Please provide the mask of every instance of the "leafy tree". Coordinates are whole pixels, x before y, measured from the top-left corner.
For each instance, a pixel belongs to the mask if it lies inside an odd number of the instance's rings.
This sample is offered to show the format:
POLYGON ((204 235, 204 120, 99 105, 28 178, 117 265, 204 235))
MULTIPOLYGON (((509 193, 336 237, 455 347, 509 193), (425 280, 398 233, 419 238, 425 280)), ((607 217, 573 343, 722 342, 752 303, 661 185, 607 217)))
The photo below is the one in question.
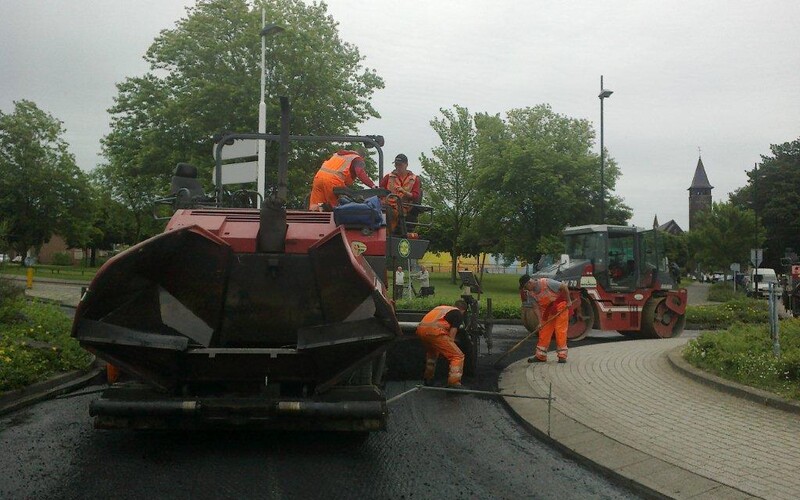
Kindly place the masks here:
MULTIPOLYGON (((739 208, 731 202, 725 203, 714 203, 711 210, 702 212, 697 218, 697 227, 688 233, 689 250, 696 260, 696 264, 707 271, 728 270, 730 263, 745 263, 749 260, 750 250, 756 231, 755 215, 752 210, 739 208)), ((758 238, 763 238, 763 229, 758 233, 758 238)))
POLYGON ((669 260, 670 263, 675 263, 680 267, 685 270, 693 269, 695 262, 691 259, 688 244, 688 233, 683 233, 679 235, 675 235, 665 232, 660 232, 658 237, 663 239, 665 255, 669 260))
POLYGON ((467 108, 456 105, 451 109, 440 109, 443 118, 433 118, 429 123, 439 137, 441 144, 432 149, 432 156, 422 155, 420 159, 425 176, 423 183, 423 188, 427 196, 426 200, 434 209, 435 216, 431 227, 425 235, 431 239, 431 250, 448 252, 451 257, 451 279, 454 284, 456 280, 456 264, 458 256, 464 254, 477 254, 474 240, 471 251, 467 251, 466 233, 479 208, 474 198, 476 191, 476 174, 473 155, 476 147, 475 140, 475 129, 472 116, 467 108))
MULTIPOLYGON (((555 249, 563 227, 599 222, 599 157, 591 152, 595 134, 587 120, 574 119, 555 113, 547 104, 508 111, 505 121, 498 115, 476 115, 476 161, 479 171, 479 192, 474 198, 481 200, 480 220, 475 225, 497 240, 494 252, 536 263, 540 255, 555 249)), ((611 195, 607 201, 607 223, 624 224, 631 214, 630 209, 617 197, 611 195)), ((605 180, 608 193, 613 190, 620 171, 610 157, 605 167, 605 180)))
POLYGON ((796 253, 800 248, 800 213, 797 209, 800 204, 800 138, 793 141, 770 146, 771 156, 762 156, 762 162, 760 166, 748 172, 749 183, 731 196, 731 202, 742 208, 747 207, 754 209, 765 231, 765 241, 755 239, 752 235, 747 245, 748 249, 764 243, 764 262, 761 266, 780 268, 780 260, 786 248, 792 248, 796 253))
MULTIPOLYGON (((131 77, 118 85, 118 94, 112 109, 111 133, 102 141, 108 163, 100 168, 102 177, 107 180, 115 198, 138 213, 137 230, 142 237, 154 229, 145 220, 151 198, 164 191, 176 163, 183 161, 195 164, 203 181, 210 182, 213 163, 211 136, 220 131, 252 132, 257 130, 257 110, 260 97, 261 29, 261 6, 265 8, 268 20, 283 27, 287 31, 268 37, 267 130, 277 133, 279 126, 278 95, 290 96, 292 108, 291 132, 295 134, 327 135, 352 133, 357 125, 368 118, 380 116, 369 102, 373 92, 383 87, 383 80, 372 70, 364 67, 358 49, 340 38, 338 24, 328 13, 325 3, 306 4, 299 0, 264 0, 253 5, 246 0, 201 0, 171 29, 162 31, 144 55, 152 70, 141 77, 131 77)), ((303 206, 314 173, 333 147, 329 145, 293 145, 289 175, 289 195, 292 205, 303 206)), ((276 165, 277 145, 271 145, 266 165, 276 165)))
POLYGON ((135 213, 113 198, 109 189, 102 184, 102 180, 97 175, 97 171, 90 174, 90 180, 91 196, 94 208, 93 215, 93 222, 89 240, 85 246, 90 249, 89 258, 89 265, 93 267, 97 265, 97 250, 112 250, 116 244, 134 243, 138 241, 136 229, 137 225, 135 213))
POLYGON ((62 234, 69 242, 78 243, 84 242, 91 222, 87 217, 91 210, 91 203, 87 194, 87 178, 78 167, 63 138, 64 130, 60 121, 40 109, 32 101, 22 100, 14 102, 14 111, 11 115, 0 112, 0 213, 8 228, 8 242, 18 254, 25 255, 30 247, 38 248, 55 233, 62 234))

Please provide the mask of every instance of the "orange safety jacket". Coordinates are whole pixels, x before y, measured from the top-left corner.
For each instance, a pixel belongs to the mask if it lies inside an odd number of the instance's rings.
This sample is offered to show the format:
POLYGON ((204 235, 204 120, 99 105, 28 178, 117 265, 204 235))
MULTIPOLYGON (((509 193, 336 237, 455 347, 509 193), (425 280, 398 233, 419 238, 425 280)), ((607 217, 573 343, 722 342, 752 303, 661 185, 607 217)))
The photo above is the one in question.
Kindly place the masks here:
POLYGON ((565 298, 561 297, 561 292, 554 292, 548 285, 549 278, 538 278, 538 292, 531 292, 538 303, 541 310, 545 313, 543 319, 545 319, 557 310, 558 305, 561 303, 566 303, 565 298))
MULTIPOLYGON (((406 190, 411 191, 416 181, 417 177, 414 173, 407 171, 407 174, 404 179, 401 179, 397 176, 396 171, 393 171, 388 174, 387 185, 386 189, 396 195, 398 188, 402 188, 406 190)), ((396 205, 396 200, 390 197, 386 199, 390 205, 396 205)), ((404 206, 406 212, 410 207, 406 207, 407 203, 404 200, 404 206)), ((419 200, 412 200, 415 202, 419 200)))
POLYGON ((361 157, 356 152, 345 150, 340 150, 323 163, 315 176, 333 177, 344 183, 344 185, 349 186, 353 184, 354 180, 351 174, 351 165, 354 160, 361 157))
POLYGON ((451 325, 443 318, 450 312, 458 309, 455 307, 442 305, 434 308, 422 318, 422 320, 418 325, 416 332, 419 335, 448 335, 451 328, 459 326, 457 325, 451 325))

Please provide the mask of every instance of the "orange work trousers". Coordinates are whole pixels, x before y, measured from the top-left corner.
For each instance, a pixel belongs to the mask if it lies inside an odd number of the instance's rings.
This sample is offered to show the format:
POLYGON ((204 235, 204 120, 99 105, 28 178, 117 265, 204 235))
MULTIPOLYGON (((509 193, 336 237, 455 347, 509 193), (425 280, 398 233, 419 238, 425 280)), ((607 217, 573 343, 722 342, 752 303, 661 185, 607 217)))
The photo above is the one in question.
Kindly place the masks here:
POLYGON ((542 326, 539 332, 535 356, 538 360, 545 361, 547 358, 547 354, 552 337, 555 332, 557 352, 557 358, 567 360, 567 331, 569 319, 567 304, 562 302, 555 309, 553 313, 556 317, 553 321, 547 322, 550 317, 545 317, 545 311, 542 311, 542 326))
POLYGON ((424 375, 424 380, 429 381, 433 379, 437 360, 440 355, 447 359, 449 363, 448 385, 461 384, 465 356, 448 334, 440 334, 426 335, 428 334, 419 336, 423 344, 426 348, 426 363, 424 375))
POLYGON ((323 173, 324 175, 317 174, 314 178, 309 203, 309 210, 317 210, 320 203, 326 203, 332 207, 338 206, 338 198, 332 190, 336 187, 343 187, 347 184, 334 175, 328 175, 323 173))

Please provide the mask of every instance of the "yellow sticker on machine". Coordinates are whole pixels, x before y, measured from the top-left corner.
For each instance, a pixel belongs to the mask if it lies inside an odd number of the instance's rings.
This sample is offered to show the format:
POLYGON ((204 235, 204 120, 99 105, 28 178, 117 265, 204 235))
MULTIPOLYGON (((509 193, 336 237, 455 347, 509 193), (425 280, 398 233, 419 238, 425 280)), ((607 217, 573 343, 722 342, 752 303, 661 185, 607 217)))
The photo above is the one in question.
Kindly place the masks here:
POLYGON ((366 252, 367 248, 366 244, 364 242, 358 241, 353 241, 350 246, 352 251, 355 256, 360 255, 366 252))

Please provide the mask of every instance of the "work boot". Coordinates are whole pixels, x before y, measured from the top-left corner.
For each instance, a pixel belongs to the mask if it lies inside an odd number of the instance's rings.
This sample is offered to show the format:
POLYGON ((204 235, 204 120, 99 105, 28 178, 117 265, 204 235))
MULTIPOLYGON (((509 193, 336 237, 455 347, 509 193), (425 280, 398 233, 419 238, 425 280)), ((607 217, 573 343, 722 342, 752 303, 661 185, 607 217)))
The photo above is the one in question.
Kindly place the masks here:
POLYGON ((542 359, 535 357, 530 357, 532 358, 528 358, 527 361, 529 363, 545 363, 546 361, 546 359, 542 359))

